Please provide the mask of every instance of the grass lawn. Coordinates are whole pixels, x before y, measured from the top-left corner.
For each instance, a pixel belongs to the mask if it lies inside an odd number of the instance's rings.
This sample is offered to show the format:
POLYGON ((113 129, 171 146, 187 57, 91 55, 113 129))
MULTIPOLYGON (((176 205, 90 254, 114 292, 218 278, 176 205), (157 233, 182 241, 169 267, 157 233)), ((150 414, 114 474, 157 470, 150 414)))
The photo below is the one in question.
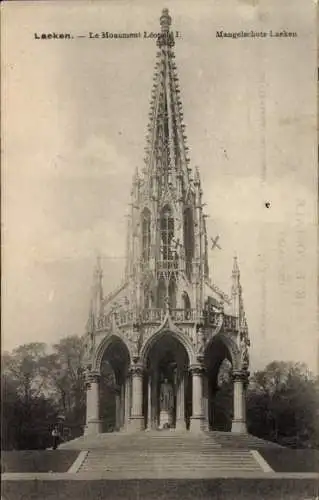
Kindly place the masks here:
POLYGON ((48 481, 4 481, 2 485, 2 495, 7 500, 20 500, 24 499, 41 500, 64 500, 68 499, 87 500, 187 500, 300 500, 314 499, 318 493, 318 481, 314 479, 232 479, 217 478, 210 480, 104 480, 83 481, 79 480, 71 481, 66 480, 48 481))
POLYGON ((1 472, 50 472, 48 471, 57 472, 66 472, 70 467, 77 457, 80 451, 75 450, 61 450, 41 450, 1 451, 1 472))
POLYGON ((307 449, 298 449, 279 448, 275 449, 267 448, 258 450, 261 455, 265 459, 275 472, 319 472, 319 450, 307 449))

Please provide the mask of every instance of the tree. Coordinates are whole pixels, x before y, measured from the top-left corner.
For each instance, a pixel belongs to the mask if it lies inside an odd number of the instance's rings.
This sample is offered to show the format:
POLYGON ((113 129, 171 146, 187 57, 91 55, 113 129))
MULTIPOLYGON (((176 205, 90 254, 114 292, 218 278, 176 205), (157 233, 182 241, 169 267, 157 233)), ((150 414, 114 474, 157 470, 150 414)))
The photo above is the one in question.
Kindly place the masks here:
POLYGON ((247 397, 247 412, 249 431, 257 436, 277 442, 281 444, 297 447, 310 446, 316 446, 318 442, 318 426, 317 422, 318 404, 318 381, 311 374, 306 365, 298 363, 273 361, 263 371, 257 371, 252 378, 247 397))
POLYGON ((54 399, 60 410, 64 415, 69 425, 81 427, 84 423, 85 411, 85 391, 84 368, 84 347, 83 340, 76 336, 70 336, 61 340, 60 342, 53 345, 53 352, 45 357, 45 363, 46 366, 45 375, 51 398, 54 399))
POLYGON ((50 438, 49 430, 56 418, 56 410, 53 403, 46 395, 45 367, 46 345, 42 343, 29 343, 14 349, 12 353, 4 353, 2 357, 2 422, 1 449, 42 448, 48 446, 50 438))
POLYGON ((10 378, 16 387, 16 391, 26 404, 29 400, 42 394, 45 389, 45 380, 44 375, 45 365, 44 361, 46 354, 47 347, 45 343, 36 342, 34 343, 24 344, 13 350, 11 354, 6 352, 2 356, 2 373, 10 378))
POLYGON ((16 408, 16 404, 18 400, 17 395, 17 389, 16 384, 8 375, 2 374, 1 379, 1 445, 1 449, 8 449, 17 448, 17 441, 16 434, 17 424, 16 417, 17 413, 16 408))

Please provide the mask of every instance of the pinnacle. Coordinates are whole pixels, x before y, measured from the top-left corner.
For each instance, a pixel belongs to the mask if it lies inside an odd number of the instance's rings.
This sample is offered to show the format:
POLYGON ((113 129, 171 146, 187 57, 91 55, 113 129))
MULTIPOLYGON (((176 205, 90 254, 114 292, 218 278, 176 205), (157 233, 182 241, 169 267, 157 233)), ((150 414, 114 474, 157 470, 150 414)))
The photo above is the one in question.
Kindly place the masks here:
POLYGON ((239 275, 240 271, 239 272, 238 258, 236 254, 235 253, 233 260, 233 270, 232 274, 235 275, 233 274, 239 275))
POLYGON ((171 24, 172 20, 169 14, 169 12, 167 8, 165 8, 162 10, 162 14, 160 18, 160 24, 163 32, 168 32, 171 24))
POLYGON ((183 108, 181 99, 176 65, 173 60, 174 54, 172 49, 174 45, 174 37, 170 29, 172 20, 166 7, 162 12, 160 19, 161 33, 157 40, 157 45, 161 50, 157 52, 157 57, 153 79, 148 117, 149 117, 146 133, 146 143, 144 160, 146 167, 146 175, 151 176, 155 173, 162 182, 163 187, 172 180, 173 184, 177 177, 172 178, 170 173, 182 174, 186 183, 190 182, 187 168, 189 161, 187 154, 189 149, 186 145, 187 138, 183 118, 183 108))
POLYGON ((96 258, 96 270, 98 273, 102 273, 101 259, 101 255, 100 252, 98 252, 96 258))
POLYGON ((200 176, 198 167, 196 166, 195 168, 194 181, 196 184, 200 184, 200 176))

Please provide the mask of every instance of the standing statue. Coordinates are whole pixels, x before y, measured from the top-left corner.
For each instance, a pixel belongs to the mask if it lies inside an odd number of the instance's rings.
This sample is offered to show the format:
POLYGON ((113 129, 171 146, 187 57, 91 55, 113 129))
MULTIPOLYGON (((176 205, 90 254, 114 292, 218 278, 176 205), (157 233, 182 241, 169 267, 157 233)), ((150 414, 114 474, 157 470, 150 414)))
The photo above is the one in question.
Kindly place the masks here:
POLYGON ((202 355, 204 353, 206 344, 206 336, 202 325, 200 325, 198 326, 197 335, 197 346, 198 354, 202 355))
POLYGON ((250 345, 250 341, 247 334, 246 335, 244 334, 241 339, 240 345, 241 359, 241 363, 243 368, 248 368, 249 366, 249 351, 248 349, 250 345))
POLYGON ((95 348, 95 336, 93 332, 89 332, 91 333, 87 333, 84 339, 84 361, 87 366, 91 366, 92 364, 95 348))
POLYGON ((160 390, 160 409, 164 411, 169 412, 173 409, 174 403, 174 393, 172 385, 169 383, 167 379, 164 379, 164 381, 161 385, 160 390))

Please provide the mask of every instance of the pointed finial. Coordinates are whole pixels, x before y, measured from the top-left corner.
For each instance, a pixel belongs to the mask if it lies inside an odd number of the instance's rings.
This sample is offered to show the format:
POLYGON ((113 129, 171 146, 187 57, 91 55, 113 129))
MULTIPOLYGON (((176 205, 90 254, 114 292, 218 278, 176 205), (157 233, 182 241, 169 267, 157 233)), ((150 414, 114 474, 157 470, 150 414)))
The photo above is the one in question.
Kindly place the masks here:
POLYGON ((157 38, 157 46, 160 48, 165 47, 163 46, 169 47, 173 47, 175 42, 174 41, 174 37, 170 29, 169 30, 172 20, 166 7, 165 9, 163 9, 161 17, 160 16, 161 33, 157 38))
POLYGON ((232 274, 235 275, 239 275, 239 273, 238 258, 236 252, 233 259, 233 269, 232 274))
POLYGON ((133 184, 138 184, 139 180, 138 166, 137 168, 136 166, 133 176, 133 184))
POLYGON ((102 272, 101 259, 101 254, 98 250, 96 258, 96 273, 101 276, 102 276, 102 272))
POLYGON ((172 20, 169 14, 169 12, 167 8, 165 8, 162 10, 162 14, 160 18, 160 23, 162 30, 162 32, 166 32, 167 33, 171 24, 172 20))
POLYGON ((199 185, 200 183, 200 176, 198 167, 196 165, 195 170, 194 177, 194 181, 195 185, 199 185))
POLYGON ((86 325, 86 333, 91 334, 94 332, 95 328, 94 312, 93 307, 93 302, 92 297, 90 301, 89 316, 86 325))

